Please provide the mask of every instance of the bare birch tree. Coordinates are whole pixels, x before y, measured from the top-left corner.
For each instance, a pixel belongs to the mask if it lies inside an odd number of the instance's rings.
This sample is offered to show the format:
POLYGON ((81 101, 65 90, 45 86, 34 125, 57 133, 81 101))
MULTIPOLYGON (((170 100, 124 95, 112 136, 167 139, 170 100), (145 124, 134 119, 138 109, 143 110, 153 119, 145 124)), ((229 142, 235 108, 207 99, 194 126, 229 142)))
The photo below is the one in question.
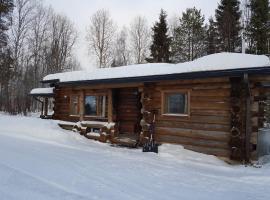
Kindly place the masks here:
POLYGON ((44 7, 41 3, 37 3, 33 12, 34 16, 31 25, 30 33, 27 39, 28 45, 29 57, 29 61, 32 66, 33 73, 33 85, 34 87, 38 87, 41 76, 46 75, 44 74, 45 62, 44 49, 46 49, 46 42, 48 42, 49 36, 49 31, 50 19, 52 18, 51 13, 53 12, 51 8, 44 7))
POLYGON ((68 62, 70 62, 72 58, 72 51, 77 38, 77 33, 71 21, 65 16, 59 15, 60 14, 56 14, 54 15, 53 15, 50 29, 49 42, 49 47, 47 54, 47 72, 45 73, 54 73, 58 72, 67 71, 68 62))
POLYGON ((131 46, 134 62, 137 64, 143 63, 145 62, 145 58, 148 56, 149 52, 150 43, 151 41, 150 30, 148 26, 146 18, 139 16, 132 21, 130 28, 130 38, 131 46))
POLYGON ((11 31, 11 38, 10 43, 12 47, 13 51, 14 67, 15 71, 19 70, 21 69, 18 69, 24 60, 24 58, 23 57, 26 51, 25 47, 26 47, 25 43, 28 35, 33 17, 32 12, 34 8, 33 1, 29 0, 15 0, 14 4, 15 4, 14 12, 13 17, 13 21, 11 31))
POLYGON ((92 15, 89 27, 87 29, 87 34, 86 38, 89 44, 89 52, 93 54, 97 58, 98 62, 98 65, 100 68, 105 67, 109 67, 111 63, 112 59, 113 47, 113 41, 116 29, 116 27, 113 21, 110 16, 110 14, 107 10, 101 9, 92 15))
POLYGON ((15 6, 12 15, 12 24, 8 43, 11 56, 6 55, 6 61, 5 65, 10 66, 11 64, 12 77, 8 79, 6 96, 5 105, 0 105, 4 110, 13 114, 22 113, 26 114, 35 108, 33 99, 29 97, 29 93, 32 88, 41 86, 39 82, 42 76, 53 73, 71 70, 79 66, 73 51, 77 33, 72 23, 67 17, 54 13, 52 8, 45 7, 41 1, 31 0, 15 0, 14 3, 15 6))
POLYGON ((114 58, 113 60, 112 67, 121 66, 127 65, 130 64, 130 50, 128 46, 128 31, 126 27, 123 27, 119 34, 118 32, 117 38, 115 42, 114 58))
POLYGON ((27 43, 27 39, 33 18, 33 13, 34 5, 32 0, 15 0, 14 3, 13 21, 11 29, 10 44, 12 53, 13 63, 13 76, 11 80, 9 85, 10 89, 9 88, 10 104, 9 111, 14 114, 19 113, 26 113, 29 106, 27 99, 27 88, 24 82, 24 75, 27 70, 27 43))

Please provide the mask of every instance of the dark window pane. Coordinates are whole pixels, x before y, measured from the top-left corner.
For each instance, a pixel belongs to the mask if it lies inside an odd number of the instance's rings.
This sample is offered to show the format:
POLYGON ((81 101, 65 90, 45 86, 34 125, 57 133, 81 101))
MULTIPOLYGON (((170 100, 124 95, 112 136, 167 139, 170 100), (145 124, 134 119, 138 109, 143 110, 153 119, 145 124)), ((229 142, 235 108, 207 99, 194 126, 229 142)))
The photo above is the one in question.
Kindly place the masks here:
POLYGON ((187 95, 185 94, 177 93, 175 94, 167 94, 166 96, 166 100, 167 108, 166 112, 170 114, 186 114, 187 112, 187 95))
POLYGON ((96 116, 97 114, 97 106, 96 97, 94 96, 86 96, 85 99, 85 115, 96 116))

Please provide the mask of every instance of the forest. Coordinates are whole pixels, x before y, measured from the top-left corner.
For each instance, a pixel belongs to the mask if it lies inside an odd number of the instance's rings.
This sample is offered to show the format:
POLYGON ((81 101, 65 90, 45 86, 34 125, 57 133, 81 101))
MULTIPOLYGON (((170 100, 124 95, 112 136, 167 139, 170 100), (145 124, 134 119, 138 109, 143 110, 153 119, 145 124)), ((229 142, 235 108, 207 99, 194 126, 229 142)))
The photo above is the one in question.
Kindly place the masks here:
MULTIPOLYGON (((86 35, 84 39, 87 44, 90 56, 95 59, 97 68, 114 67, 136 64, 160 62, 173 63, 179 63, 193 60, 206 55, 221 52, 237 52, 269 55, 270 47, 269 0, 221 0, 211 18, 206 19, 200 8, 192 7, 175 16, 168 16, 166 11, 162 7, 160 13, 152 27, 144 16, 136 16, 128 26, 119 27, 111 16, 109 10, 103 9, 97 10, 89 19, 89 23, 86 29, 86 35)), ((7 112, 11 114, 25 114, 36 111, 37 103, 29 96, 29 92, 32 88, 41 87, 40 79, 48 74, 82 69, 75 53, 75 46, 78 39, 78 33, 73 22, 67 16, 58 13, 51 7, 38 0, 0 0, 0 111, 7 112)))

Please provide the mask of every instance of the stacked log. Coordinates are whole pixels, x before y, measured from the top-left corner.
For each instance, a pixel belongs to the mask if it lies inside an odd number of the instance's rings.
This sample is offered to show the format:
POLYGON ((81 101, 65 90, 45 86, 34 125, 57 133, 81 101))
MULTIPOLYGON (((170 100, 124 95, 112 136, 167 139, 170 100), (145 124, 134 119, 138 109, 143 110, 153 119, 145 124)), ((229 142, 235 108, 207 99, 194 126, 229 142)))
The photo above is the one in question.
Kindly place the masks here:
POLYGON ((242 94, 241 96, 242 90, 242 79, 239 77, 236 78, 231 78, 231 129, 231 135, 230 142, 231 154, 230 158, 233 160, 241 160, 243 156, 244 151, 243 153, 244 145, 243 147, 244 139, 243 133, 244 131, 244 126, 242 118, 243 118, 243 111, 242 94))
POLYGON ((152 107, 153 103, 153 99, 151 95, 153 88, 154 90, 155 85, 153 84, 145 84, 142 92, 141 93, 141 101, 142 107, 141 111, 142 117, 140 124, 142 128, 140 139, 141 143, 143 144, 149 140, 150 134, 150 123, 152 122, 153 114, 153 109, 152 107))

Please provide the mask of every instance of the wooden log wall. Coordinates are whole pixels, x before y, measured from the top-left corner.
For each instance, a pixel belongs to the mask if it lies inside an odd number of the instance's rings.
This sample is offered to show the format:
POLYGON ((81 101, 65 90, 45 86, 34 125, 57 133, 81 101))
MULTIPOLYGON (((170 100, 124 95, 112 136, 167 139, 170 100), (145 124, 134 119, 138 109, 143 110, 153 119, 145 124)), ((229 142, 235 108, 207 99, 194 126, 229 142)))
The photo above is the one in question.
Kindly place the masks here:
MULTIPOLYGON (((148 84, 143 88, 144 100, 144 110, 150 111, 154 110, 158 113, 156 117, 156 133, 155 138, 158 143, 167 143, 180 144, 188 149, 203 153, 210 154, 222 157, 230 157, 231 152, 229 144, 231 132, 230 134, 231 124, 230 125, 231 116, 230 97, 231 87, 229 78, 216 78, 212 79, 172 81, 161 82, 154 84, 148 84), (178 90, 190 92, 190 116, 166 116, 161 114, 161 98, 162 91, 171 90, 178 90)), ((144 119, 148 122, 147 116, 144 115, 144 119)))
MULTIPOLYGON (((248 154, 252 161, 258 159, 257 152, 258 130, 263 127, 264 119, 264 103, 266 91, 270 92, 270 89, 264 89, 261 85, 266 83, 270 84, 270 76, 261 76, 249 76, 250 98, 251 119, 246 119, 247 111, 246 98, 247 100, 247 89, 243 82, 243 77, 229 78, 215 78, 191 80, 167 81, 145 85, 142 90, 144 95, 143 106, 146 111, 157 110, 158 113, 156 124, 156 140, 160 143, 168 143, 181 144, 186 148, 195 151, 241 161, 245 159, 248 146, 244 145, 249 142, 248 154), (179 90, 186 91, 190 91, 190 115, 185 117, 177 116, 165 116, 161 115, 161 98, 162 91, 171 90, 179 90), (247 120, 251 122, 251 133, 246 134, 247 120)), ((147 115, 144 115, 143 121, 148 122, 152 120, 147 119, 147 115)))
MULTIPOLYGON (((83 88, 63 87, 56 86, 54 92, 55 92, 54 109, 54 113, 53 118, 59 120, 76 122, 84 120, 88 121, 92 120, 97 121, 106 121, 109 119, 102 117, 93 117, 85 116, 83 115, 84 111, 84 95, 96 95, 100 94, 108 96, 109 90, 105 89, 100 89, 96 90, 92 89, 93 88, 89 89, 87 87, 83 88), (72 95, 78 95, 79 99, 79 111, 78 115, 70 115, 70 99, 72 95)), ((106 103, 106 109, 108 106, 108 97, 106 103)), ((109 113, 106 113, 106 117, 107 115, 109 113)))
POLYGON ((70 116, 70 102, 71 94, 73 93, 71 88, 66 88, 57 86, 54 90, 55 94, 54 109, 54 113, 53 118, 58 120, 71 121, 79 121, 79 116, 70 116))
MULTIPOLYGON (((160 143, 167 143, 180 144, 188 149, 203 153, 235 159, 239 159, 243 152, 239 151, 242 147, 245 129, 244 116, 245 110, 244 99, 241 83, 243 77, 233 80, 229 77, 224 77, 220 78, 214 78, 190 80, 165 81, 153 83, 141 83, 137 86, 141 94, 141 98, 143 119, 141 124, 144 135, 148 134, 147 124, 151 122, 153 116, 146 113, 153 111, 157 112, 156 119, 156 132, 155 139, 160 143), (161 114, 161 98, 162 91, 173 90, 189 91, 190 95, 190 111, 189 116, 167 116, 161 114), (242 134, 237 142, 238 131, 242 134), (237 147, 238 142, 238 150, 233 149, 232 147, 237 147)), ((270 77, 266 75, 261 76, 249 76, 249 83, 251 91, 251 125, 252 129, 250 139, 250 151, 252 160, 257 159, 258 130, 263 127, 264 119, 264 106, 265 94, 270 90, 262 87, 263 83, 270 83, 270 77)), ((54 118, 57 119, 71 121, 79 121, 79 116, 69 116, 69 110, 70 98, 71 94, 79 94, 83 89, 84 93, 94 92, 95 88, 91 85, 91 89, 83 87, 72 88, 70 87, 56 87, 55 92, 55 110, 54 118)), ((110 115, 114 122, 117 118, 117 113, 112 108, 110 115)), ((98 87, 95 92, 108 92, 109 90, 98 87)), ((115 95, 111 94, 112 100, 111 104, 115 105, 115 95)), ((90 118, 84 120, 108 120, 106 119, 96 119, 90 118)), ((126 85, 122 84, 118 86, 122 88, 126 85)), ((119 87, 115 85, 114 88, 119 87)))

